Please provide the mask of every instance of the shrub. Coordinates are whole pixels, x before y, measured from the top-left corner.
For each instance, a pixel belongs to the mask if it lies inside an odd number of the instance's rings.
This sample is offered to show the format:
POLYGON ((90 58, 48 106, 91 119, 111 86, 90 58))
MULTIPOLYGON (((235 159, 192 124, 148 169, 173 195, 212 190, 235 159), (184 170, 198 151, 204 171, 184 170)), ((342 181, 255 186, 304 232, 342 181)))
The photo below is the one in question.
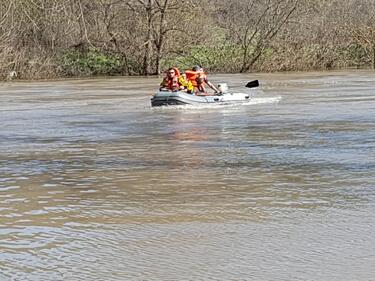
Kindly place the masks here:
POLYGON ((64 73, 69 76, 78 76, 101 75, 112 75, 119 74, 123 72, 123 63, 121 57, 115 54, 108 54, 101 51, 97 49, 92 48, 85 52, 74 49, 69 49, 68 51, 64 52, 61 58, 62 68, 64 73))
POLYGON ((200 65, 204 67, 204 69, 214 72, 233 72, 238 71, 238 66, 241 59, 241 50, 237 46, 230 44, 219 44, 221 45, 209 46, 195 46, 188 50, 175 54, 170 55, 162 60, 162 69, 166 69, 170 67, 176 66, 182 69, 189 69, 195 65, 200 65))

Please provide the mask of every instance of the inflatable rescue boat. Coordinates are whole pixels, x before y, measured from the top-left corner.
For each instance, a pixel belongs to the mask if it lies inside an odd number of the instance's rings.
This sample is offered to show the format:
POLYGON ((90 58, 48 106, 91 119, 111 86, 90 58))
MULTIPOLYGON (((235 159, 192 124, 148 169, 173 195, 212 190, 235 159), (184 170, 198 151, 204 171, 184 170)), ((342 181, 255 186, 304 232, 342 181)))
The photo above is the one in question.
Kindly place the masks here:
POLYGON ((172 91, 159 91, 154 94, 151 100, 151 105, 154 106, 177 105, 189 105, 202 104, 239 103, 248 101, 250 99, 250 95, 247 93, 232 93, 226 92, 227 88, 227 84, 219 85, 219 89, 223 91, 223 93, 211 95, 202 95, 190 94, 186 92, 182 91, 170 92, 172 91))

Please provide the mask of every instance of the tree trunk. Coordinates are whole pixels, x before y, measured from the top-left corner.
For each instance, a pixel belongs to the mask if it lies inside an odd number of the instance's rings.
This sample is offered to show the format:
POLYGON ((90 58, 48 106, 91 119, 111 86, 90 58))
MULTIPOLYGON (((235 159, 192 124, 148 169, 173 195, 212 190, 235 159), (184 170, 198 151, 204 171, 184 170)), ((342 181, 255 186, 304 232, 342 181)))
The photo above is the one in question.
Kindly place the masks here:
POLYGON ((166 17, 167 9, 168 11, 169 0, 165 0, 163 6, 163 7, 160 12, 159 33, 159 37, 157 41, 156 39, 156 74, 160 76, 161 70, 161 65, 162 53, 164 42, 165 33, 166 17))
POLYGON ((143 74, 145 75, 149 75, 150 73, 150 60, 152 48, 152 16, 153 18, 152 11, 152 0, 148 0, 148 3, 146 8, 147 16, 147 33, 145 50, 143 62, 143 74))

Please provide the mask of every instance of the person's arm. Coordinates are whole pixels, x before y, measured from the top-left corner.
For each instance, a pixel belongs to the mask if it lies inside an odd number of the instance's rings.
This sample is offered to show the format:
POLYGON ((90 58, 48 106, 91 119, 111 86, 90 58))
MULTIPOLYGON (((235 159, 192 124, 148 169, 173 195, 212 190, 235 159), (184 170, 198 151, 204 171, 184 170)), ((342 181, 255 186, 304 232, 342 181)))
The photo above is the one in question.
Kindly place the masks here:
POLYGON ((220 92, 216 87, 214 84, 207 80, 206 79, 206 84, 212 89, 216 92, 214 93, 220 93, 220 92))
POLYGON ((163 79, 160 84, 159 91, 161 91, 165 90, 164 83, 164 79, 163 79))
POLYGON ((160 84, 159 91, 169 91, 168 86, 168 84, 165 78, 164 78, 160 84))

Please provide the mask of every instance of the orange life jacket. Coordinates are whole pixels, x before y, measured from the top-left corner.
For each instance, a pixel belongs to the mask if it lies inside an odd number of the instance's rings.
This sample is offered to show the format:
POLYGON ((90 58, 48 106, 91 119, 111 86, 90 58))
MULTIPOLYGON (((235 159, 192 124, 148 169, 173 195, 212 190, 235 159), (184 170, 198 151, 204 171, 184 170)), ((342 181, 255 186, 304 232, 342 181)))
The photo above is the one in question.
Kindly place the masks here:
POLYGON ((174 90, 178 90, 180 86, 179 81, 180 72, 178 68, 174 67, 175 74, 174 78, 170 79, 167 74, 166 76, 163 80, 161 84, 161 86, 173 91, 174 90))
POLYGON ((179 89, 179 84, 178 79, 175 75, 175 77, 171 79, 169 77, 165 77, 162 82, 161 85, 161 86, 166 88, 170 90, 175 90, 179 89))
POLYGON ((186 70, 185 73, 188 80, 191 81, 191 82, 195 89, 198 89, 199 91, 203 91, 201 90, 204 89, 206 77, 207 77, 205 73, 202 71, 200 71, 186 70))
POLYGON ((175 71, 177 78, 180 76, 180 72, 178 68, 177 67, 173 67, 173 68, 175 71))

